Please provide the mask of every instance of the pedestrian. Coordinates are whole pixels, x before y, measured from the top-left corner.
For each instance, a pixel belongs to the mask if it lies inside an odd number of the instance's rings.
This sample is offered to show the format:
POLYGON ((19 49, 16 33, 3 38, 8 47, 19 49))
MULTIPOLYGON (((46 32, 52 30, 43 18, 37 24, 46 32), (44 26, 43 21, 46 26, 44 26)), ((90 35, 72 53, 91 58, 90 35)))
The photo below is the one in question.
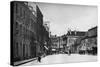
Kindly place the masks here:
POLYGON ((68 52, 68 55, 72 54, 71 53, 70 49, 68 52))
POLYGON ((41 58, 42 57, 38 56, 38 62, 41 62, 41 58))

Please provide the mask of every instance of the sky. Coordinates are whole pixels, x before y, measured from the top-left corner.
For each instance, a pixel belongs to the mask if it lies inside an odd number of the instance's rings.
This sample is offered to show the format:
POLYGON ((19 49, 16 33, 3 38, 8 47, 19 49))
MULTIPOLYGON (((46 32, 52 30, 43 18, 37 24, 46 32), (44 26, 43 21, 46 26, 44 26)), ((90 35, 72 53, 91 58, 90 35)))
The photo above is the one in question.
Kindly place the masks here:
POLYGON ((52 35, 56 35, 59 36, 63 35, 67 33, 68 29, 82 31, 89 31, 87 30, 98 25, 97 19, 98 21, 97 17, 98 13, 97 15, 97 6, 79 5, 64 4, 60 4, 46 3, 36 3, 39 7, 43 15, 43 20, 45 21, 49 21, 50 23, 50 30, 52 35))

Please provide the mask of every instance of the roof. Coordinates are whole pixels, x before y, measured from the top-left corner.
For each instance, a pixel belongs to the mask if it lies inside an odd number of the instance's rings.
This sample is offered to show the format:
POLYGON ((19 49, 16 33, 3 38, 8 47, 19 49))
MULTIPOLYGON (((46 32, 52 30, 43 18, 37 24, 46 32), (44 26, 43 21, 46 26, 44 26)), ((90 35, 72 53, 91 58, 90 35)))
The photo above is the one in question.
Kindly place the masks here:
POLYGON ((96 35, 92 36, 84 36, 82 39, 82 40, 90 38, 94 38, 98 36, 96 35))
POLYGON ((95 29, 97 29, 97 25, 96 27, 94 27, 88 30, 89 31, 95 29))
POLYGON ((68 31, 67 36, 85 36, 86 32, 80 31, 68 31))

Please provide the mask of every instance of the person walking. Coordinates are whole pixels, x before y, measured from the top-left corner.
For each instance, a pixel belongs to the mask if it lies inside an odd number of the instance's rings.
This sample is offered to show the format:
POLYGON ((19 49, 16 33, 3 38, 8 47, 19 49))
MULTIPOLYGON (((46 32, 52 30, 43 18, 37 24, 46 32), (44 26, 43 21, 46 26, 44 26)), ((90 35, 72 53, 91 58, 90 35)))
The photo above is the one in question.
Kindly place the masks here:
POLYGON ((42 57, 38 56, 38 62, 41 62, 41 58, 42 57))

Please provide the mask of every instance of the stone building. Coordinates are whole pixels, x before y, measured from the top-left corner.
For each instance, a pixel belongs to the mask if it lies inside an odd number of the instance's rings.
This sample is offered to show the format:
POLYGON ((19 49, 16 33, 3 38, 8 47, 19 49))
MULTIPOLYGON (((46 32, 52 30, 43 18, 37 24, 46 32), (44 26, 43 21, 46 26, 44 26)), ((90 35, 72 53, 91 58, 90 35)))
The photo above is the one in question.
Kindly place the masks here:
POLYGON ((79 47, 80 47, 80 51, 84 53, 91 54, 97 54, 97 27, 97 26, 90 29, 87 31, 86 36, 85 36, 81 39, 81 43, 79 47))
POLYGON ((52 35, 50 38, 52 43, 51 48, 54 49, 58 49, 59 47, 59 39, 56 35, 52 35))
POLYGON ((39 52, 37 52, 43 54, 45 50, 46 51, 46 48, 45 47, 48 47, 48 42, 49 42, 49 31, 46 30, 45 26, 43 25, 43 15, 38 6, 36 6, 37 8, 36 8, 36 11, 37 11, 37 34, 38 36, 37 35, 38 47, 37 48, 39 52), (40 47, 40 49, 38 47, 40 47), (46 46, 44 47, 44 46, 46 46))
POLYGON ((59 38, 55 35, 51 35, 50 38, 51 43, 50 47, 51 55, 53 53, 57 53, 59 49, 59 38))
POLYGON ((44 46, 45 44, 45 50, 46 54, 50 54, 50 44, 51 46, 50 41, 50 37, 49 39, 50 35, 50 22, 49 21, 45 21, 43 24, 43 25, 45 29, 44 41, 45 39, 44 44, 45 42, 44 46), (45 38, 45 36, 46 36, 46 37, 45 38), (47 44, 48 44, 48 45, 47 46, 47 44))
POLYGON ((34 27, 34 23, 36 23, 36 17, 33 15, 31 10, 29 9, 28 4, 26 4, 23 2, 18 2, 14 1, 16 2, 11 2, 11 6, 12 12, 11 14, 12 18, 11 17, 12 21, 13 26, 12 24, 13 28, 12 26, 13 30, 13 33, 12 31, 13 37, 13 42, 11 46, 14 48, 10 51, 13 51, 13 58, 12 56, 13 60, 11 61, 18 61, 28 59, 32 57, 36 57, 35 44, 32 42, 36 39, 35 35, 36 36, 35 28, 34 27))
POLYGON ((67 48, 67 36, 65 35, 60 36, 62 37, 62 41, 63 49, 64 52, 68 51, 67 48))
POLYGON ((31 6, 28 2, 20 1, 12 1, 11 4, 11 41, 12 39, 11 46, 11 65, 14 65, 14 62, 25 60, 39 56, 43 54, 44 52, 44 48, 45 50, 44 46, 45 42, 48 42, 49 38, 49 33, 48 33, 43 25, 43 15, 38 6, 34 4, 35 6, 36 7, 31 6))
POLYGON ((55 51, 57 53, 65 51, 64 50, 64 44, 67 44, 65 43, 67 42, 63 41, 63 37, 61 36, 52 35, 50 38, 51 40, 51 47, 52 51, 55 51))
POLYGON ((70 50, 72 54, 73 53, 76 53, 77 49, 77 46, 76 41, 81 38, 84 37, 86 32, 82 31, 70 31, 72 30, 68 31, 67 36, 66 34, 67 39, 66 50, 70 50))

